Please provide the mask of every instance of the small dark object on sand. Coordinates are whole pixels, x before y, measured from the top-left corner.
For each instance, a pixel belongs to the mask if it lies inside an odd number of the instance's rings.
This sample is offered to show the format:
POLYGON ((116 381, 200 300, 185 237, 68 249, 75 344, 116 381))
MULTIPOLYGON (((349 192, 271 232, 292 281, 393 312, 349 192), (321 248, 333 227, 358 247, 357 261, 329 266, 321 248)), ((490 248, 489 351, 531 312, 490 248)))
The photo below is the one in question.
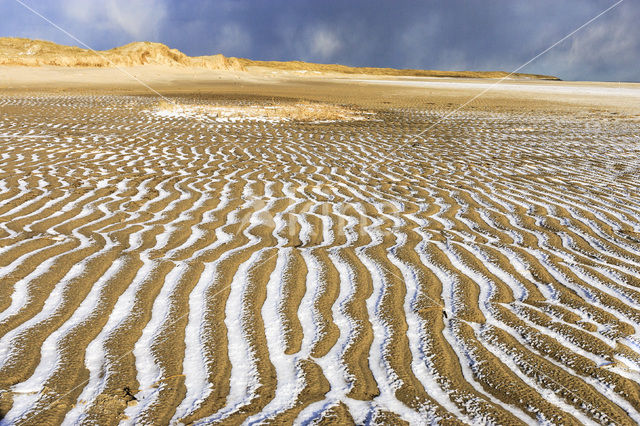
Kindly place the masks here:
POLYGON ((125 396, 127 396, 131 398, 131 400, 133 400, 137 401, 137 399, 131 391, 131 389, 127 386, 126 385, 123 389, 125 396))

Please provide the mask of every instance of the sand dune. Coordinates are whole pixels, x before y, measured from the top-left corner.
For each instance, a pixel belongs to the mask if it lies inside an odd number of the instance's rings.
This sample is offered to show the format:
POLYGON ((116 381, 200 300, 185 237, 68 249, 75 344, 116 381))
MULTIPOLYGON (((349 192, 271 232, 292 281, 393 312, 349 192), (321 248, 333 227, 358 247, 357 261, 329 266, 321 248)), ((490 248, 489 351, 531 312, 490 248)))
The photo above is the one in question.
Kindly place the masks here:
POLYGON ((210 56, 190 57, 175 49, 171 49, 165 45, 159 43, 143 42, 136 42, 105 51, 95 52, 77 47, 66 46, 47 41, 18 38, 0 38, 0 65, 42 66, 46 65, 68 67, 111 67, 116 66, 157 65, 202 68, 216 70, 232 70, 239 71, 244 70, 244 66, 235 58, 227 58, 220 54, 210 56))
MULTIPOLYGON (((158 65, 238 71, 249 69, 263 69, 284 71, 372 75, 472 78, 503 78, 510 74, 503 71, 447 71, 400 69, 367 67, 354 67, 332 64, 320 64, 297 61, 259 61, 241 58, 226 57, 221 54, 209 56, 190 57, 176 49, 172 49, 160 43, 136 42, 105 51, 95 52, 77 47, 66 46, 47 41, 18 38, 0 38, 0 65, 84 67, 106 67, 119 66, 158 65)), ((514 79, 547 80, 558 80, 557 77, 533 74, 515 73, 508 77, 514 79)))
POLYGON ((488 78, 497 79, 507 77, 511 79, 538 80, 556 81, 560 78, 552 76, 522 73, 510 73, 503 71, 449 71, 383 68, 369 67, 354 67, 336 64, 321 64, 299 61, 261 61, 239 58, 239 62, 248 68, 261 68, 285 71, 294 71, 301 72, 355 74, 365 75, 392 76, 399 77, 404 76, 454 78, 488 78))

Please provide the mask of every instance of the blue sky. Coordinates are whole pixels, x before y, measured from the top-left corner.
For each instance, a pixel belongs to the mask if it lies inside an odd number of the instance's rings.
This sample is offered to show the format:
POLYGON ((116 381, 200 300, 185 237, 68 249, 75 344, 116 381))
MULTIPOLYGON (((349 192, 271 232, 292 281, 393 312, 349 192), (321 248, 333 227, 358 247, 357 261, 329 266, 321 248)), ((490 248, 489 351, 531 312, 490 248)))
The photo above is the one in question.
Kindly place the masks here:
MULTIPOLYGON (((499 70, 512 71, 614 3, 610 0, 313 0, 21 0, 95 49, 107 49, 133 41, 145 40, 161 42, 191 55, 222 54, 266 60, 300 60, 361 66, 458 70, 499 70)), ((624 0, 621 4, 522 70, 526 72, 556 75, 564 79, 624 81, 640 81, 640 0, 624 0)), ((0 0, 0 36, 14 36, 45 39, 65 44, 79 44, 14 0, 0 0)))

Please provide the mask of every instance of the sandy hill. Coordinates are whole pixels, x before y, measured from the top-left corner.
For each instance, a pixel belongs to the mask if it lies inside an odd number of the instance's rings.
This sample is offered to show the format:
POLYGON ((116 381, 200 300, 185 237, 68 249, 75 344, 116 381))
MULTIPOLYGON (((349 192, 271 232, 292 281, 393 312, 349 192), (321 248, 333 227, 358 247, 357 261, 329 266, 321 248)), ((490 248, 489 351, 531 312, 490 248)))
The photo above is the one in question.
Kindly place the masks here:
MULTIPOLYGON (((503 71, 448 71, 359 67, 353 67, 335 64, 320 64, 297 61, 282 62, 278 61, 258 61, 242 58, 226 57, 221 54, 208 56, 190 57, 176 49, 172 49, 162 43, 136 42, 112 49, 96 52, 78 47, 61 45, 47 41, 18 38, 0 38, 0 65, 44 66, 85 67, 131 66, 148 64, 221 70, 244 71, 250 68, 257 68, 288 71, 300 71, 324 73, 364 74, 385 76, 411 76, 477 78, 502 78, 510 75, 503 71)), ((543 75, 515 73, 510 78, 527 79, 560 80, 556 77, 543 75)))
POLYGON ((220 54, 208 56, 190 57, 176 49, 171 49, 162 43, 142 42, 136 42, 108 50, 96 52, 78 47, 61 45, 47 41, 18 38, 0 38, 0 65, 10 65, 41 66, 46 65, 72 67, 98 67, 143 65, 148 64, 187 67, 194 67, 221 70, 233 70, 242 71, 245 67, 235 58, 227 58, 220 54))
MULTIPOLYGON (((300 61, 290 61, 286 62, 276 61, 259 61, 239 58, 240 63, 247 67, 261 67, 281 70, 300 71, 335 72, 349 74, 359 74, 395 76, 445 77, 452 78, 502 78, 510 75, 504 71, 451 71, 429 70, 384 68, 368 67, 354 67, 336 64, 319 64, 300 61)), ((509 78, 520 79, 551 80, 560 80, 558 77, 545 75, 520 73, 512 73, 509 78)))

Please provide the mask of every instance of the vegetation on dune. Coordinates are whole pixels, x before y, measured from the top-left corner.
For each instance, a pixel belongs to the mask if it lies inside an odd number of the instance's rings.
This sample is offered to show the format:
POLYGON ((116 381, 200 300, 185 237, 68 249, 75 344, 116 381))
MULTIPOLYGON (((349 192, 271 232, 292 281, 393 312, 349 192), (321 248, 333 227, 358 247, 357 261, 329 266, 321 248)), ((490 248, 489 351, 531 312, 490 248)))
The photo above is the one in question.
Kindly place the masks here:
POLYGON ((226 57, 221 54, 205 56, 191 57, 177 50, 160 43, 144 42, 136 42, 108 50, 98 52, 74 46, 61 45, 48 41, 5 37, 0 39, 0 65, 87 67, 131 66, 150 64, 159 65, 198 68, 217 70, 244 71, 251 67, 287 71, 298 71, 328 73, 359 74, 389 76, 449 77, 458 78, 502 78, 506 77, 519 79, 560 80, 556 77, 544 75, 516 73, 510 74, 503 71, 451 71, 358 67, 334 64, 320 64, 298 61, 259 61, 242 58, 226 57))
POLYGON ((454 78, 503 78, 509 76, 509 78, 518 79, 553 80, 559 81, 559 77, 544 75, 520 73, 510 73, 503 71, 451 71, 385 68, 371 67, 354 67, 336 64, 321 64, 298 61, 260 61, 241 58, 237 58, 244 67, 264 67, 274 69, 292 71, 305 71, 328 72, 350 74, 359 74, 389 76, 443 77, 454 78))
POLYGON ((243 67, 236 58, 227 58, 220 54, 208 56, 190 57, 176 49, 171 49, 162 43, 136 42, 112 49, 103 51, 94 51, 73 46, 66 46, 47 41, 18 38, 0 38, 0 65, 46 66, 85 67, 133 66, 145 64, 185 67, 203 68, 217 70, 244 71, 243 67))

